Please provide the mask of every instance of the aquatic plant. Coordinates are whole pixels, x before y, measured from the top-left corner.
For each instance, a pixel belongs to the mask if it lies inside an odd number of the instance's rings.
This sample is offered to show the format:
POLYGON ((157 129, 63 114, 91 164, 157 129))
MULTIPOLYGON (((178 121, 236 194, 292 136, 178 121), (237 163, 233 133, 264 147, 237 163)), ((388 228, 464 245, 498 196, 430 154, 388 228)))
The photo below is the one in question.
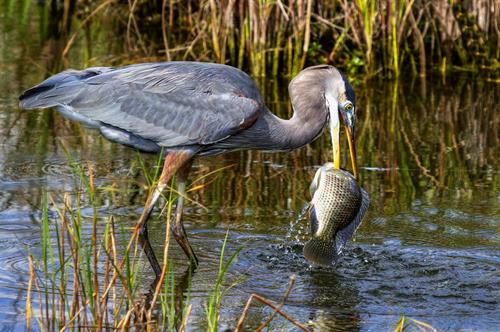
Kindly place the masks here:
POLYGON ((223 284, 225 280, 225 277, 229 268, 236 258, 240 250, 235 251, 224 263, 224 255, 228 238, 229 232, 227 232, 221 250, 219 261, 219 267, 213 290, 209 297, 206 305, 207 327, 208 331, 213 332, 218 331, 219 311, 224 294, 240 281, 238 280, 234 283, 228 287, 224 287, 223 284))
POLYGON ((499 65, 500 34, 497 28, 500 6, 489 1, 478 0, 463 2, 404 0, 358 0, 354 1, 338 0, 331 1, 293 0, 281 1, 257 0, 162 1, 155 2, 136 0, 125 2, 102 0, 90 3, 73 0, 58 1, 48 0, 37 5, 25 0, 19 12, 12 10, 13 4, 6 4, 9 15, 20 15, 23 22, 37 6, 45 14, 39 30, 45 39, 57 37, 65 44, 54 52, 61 52, 63 58, 71 57, 73 43, 87 43, 84 58, 91 60, 93 51, 88 41, 99 36, 121 40, 123 58, 114 60, 121 63, 142 60, 191 60, 214 61, 248 69, 254 76, 285 74, 292 76, 306 65, 327 62, 349 69, 354 58, 363 59, 355 63, 353 70, 363 71, 367 78, 381 72, 388 76, 399 77, 402 71, 425 77, 427 69, 437 69, 444 73, 451 69, 485 71, 494 77, 499 65))
MULTIPOLYGON (((62 206, 53 200, 51 204, 57 212, 57 220, 52 223, 48 221, 55 216, 49 216, 47 193, 43 195, 42 207, 43 211, 41 229, 41 256, 30 253, 30 278, 27 305, 27 326, 30 326, 32 318, 37 319, 40 329, 48 331, 87 328, 85 329, 121 328, 127 326, 142 326, 157 321, 144 319, 151 308, 148 299, 143 296, 139 261, 140 249, 136 241, 127 247, 127 240, 130 231, 122 224, 117 224, 113 216, 105 219, 104 233, 99 234, 97 224, 103 222, 102 217, 98 215, 94 199, 95 193, 91 166, 84 168, 73 162, 74 171, 78 174, 82 193, 72 197, 68 194, 64 195, 62 206), (83 193, 90 198, 92 209, 92 225, 85 224, 82 217, 83 213, 80 200, 83 193), (39 295, 38 311, 33 303, 35 293, 39 295)), ((173 294, 159 298, 163 308, 173 298, 173 294)), ((168 289, 174 280, 168 268, 165 286, 168 289)), ((166 318, 160 317, 160 322, 164 322, 166 318)))
MULTIPOLYGON (((26 324, 28 331, 33 325, 33 319, 37 321, 39 329, 46 331, 67 330, 90 330, 144 328, 155 330, 184 331, 188 324, 192 306, 190 302, 191 268, 180 281, 176 281, 173 265, 169 258, 169 225, 175 194, 172 188, 167 191, 165 207, 166 231, 163 255, 163 267, 161 275, 147 288, 148 281, 144 280, 145 272, 140 262, 144 259, 138 242, 137 231, 133 229, 131 238, 129 229, 112 216, 100 216, 97 206, 93 170, 89 163, 83 166, 76 162, 71 162, 79 190, 74 196, 65 192, 62 203, 56 201, 46 193, 42 194, 40 234, 40 248, 35 248, 28 256, 30 274, 26 302, 26 324), (84 209, 81 202, 83 197, 88 197, 92 211, 90 226, 84 219, 84 209)), ((219 324, 219 311, 224 295, 242 280, 238 279, 226 286, 226 275, 241 249, 236 250, 226 259, 225 253, 229 232, 227 232, 220 251, 219 267, 212 291, 207 298, 205 309, 208 331, 217 331, 219 324)), ((139 163, 149 187, 153 189, 159 175, 158 171, 161 160, 160 156, 152 172, 148 170, 143 160, 139 157, 139 163)), ((218 169, 194 181, 191 191, 203 188, 199 181, 222 169, 218 169)), ((283 314, 278 307, 277 313, 283 314)))
POLYGON ((429 332, 437 332, 437 331, 434 327, 429 324, 419 320, 412 318, 407 317, 403 315, 399 320, 396 325, 394 332, 408 332, 412 331, 429 332))

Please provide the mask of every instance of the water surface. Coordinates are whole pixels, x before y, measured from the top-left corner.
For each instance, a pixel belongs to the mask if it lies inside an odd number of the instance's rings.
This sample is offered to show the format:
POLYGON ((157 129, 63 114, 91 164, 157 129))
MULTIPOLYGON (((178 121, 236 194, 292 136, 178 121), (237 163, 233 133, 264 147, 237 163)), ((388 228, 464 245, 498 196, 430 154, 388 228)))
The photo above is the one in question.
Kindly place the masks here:
MULTIPOLYGON (((308 187, 316 169, 330 158, 331 152, 327 134, 308 146, 290 153, 270 154, 255 152, 241 152, 197 160, 193 169, 192 180, 223 166, 232 165, 209 178, 212 183, 190 195, 199 204, 187 203, 184 214, 188 234, 201 263, 193 278, 191 291, 193 307, 190 328, 196 331, 205 327, 204 306, 218 268, 218 256, 225 234, 229 229, 228 252, 242 248, 235 264, 230 269, 227 284, 242 279, 224 298, 221 315, 222 327, 233 327, 249 294, 257 293, 276 301, 280 300, 291 275, 297 274, 296 285, 284 310, 293 316, 321 330, 371 331, 390 330, 402 314, 428 322, 440 330, 463 330, 494 331, 500 325, 500 240, 498 232, 500 226, 498 182, 499 102, 498 86, 473 75, 460 75, 456 77, 428 79, 427 83, 403 81, 398 84, 379 81, 356 85, 358 112, 357 140, 362 185, 371 195, 371 206, 354 242, 348 246, 338 265, 329 269, 311 268, 300 254, 300 248, 290 248, 287 235, 304 203, 309 200, 308 187)), ((21 92, 62 67, 61 60, 56 56, 66 41, 39 29, 47 18, 46 8, 33 6, 28 9, 30 16, 7 10, 0 13, 0 206, 0 324, 7 330, 23 330, 28 270, 27 251, 38 251, 42 193, 46 192, 58 202, 65 192, 75 196, 79 188, 78 180, 69 165, 67 150, 74 161, 92 164, 97 186, 117 188, 113 191, 99 190, 97 200, 102 217, 114 215, 119 223, 133 226, 146 195, 138 154, 130 149, 110 143, 98 135, 66 120, 51 110, 22 112, 17 108, 17 97, 21 92)), ((74 47, 65 65, 77 68, 92 65, 105 65, 115 61, 116 44, 102 42, 107 35, 90 30, 74 47)), ((286 90, 287 78, 259 83, 271 110, 285 118, 291 114, 286 90)), ((162 252, 164 225, 157 211, 150 222, 155 251, 162 252)), ((186 266, 182 253, 173 245, 172 256, 181 277, 186 266)), ((259 306, 250 313, 249 322, 261 322, 268 312, 259 306)), ((152 279, 152 272, 145 267, 144 280, 152 279)), ((154 156, 143 155, 147 163, 154 164, 154 156)), ((280 327, 286 323, 277 319, 273 326, 280 327)))

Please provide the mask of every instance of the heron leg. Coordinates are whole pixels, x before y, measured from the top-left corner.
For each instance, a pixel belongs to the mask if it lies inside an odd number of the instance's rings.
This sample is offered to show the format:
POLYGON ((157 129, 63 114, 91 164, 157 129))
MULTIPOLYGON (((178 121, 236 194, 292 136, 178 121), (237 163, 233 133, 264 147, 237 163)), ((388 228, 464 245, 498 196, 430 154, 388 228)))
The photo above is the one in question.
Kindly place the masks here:
POLYGON ((149 218, 155 204, 170 180, 177 170, 185 164, 188 163, 194 154, 193 152, 189 151, 182 151, 178 152, 173 152, 166 155, 161 175, 156 186, 153 191, 153 192, 148 195, 143 211, 137 223, 136 227, 140 232, 145 233, 144 230, 146 223, 149 218))
POLYGON ((174 236, 177 242, 180 246, 189 259, 192 265, 195 267, 198 265, 198 260, 188 240, 183 223, 182 218, 184 200, 186 193, 185 187, 188 174, 192 164, 191 160, 185 164, 178 169, 177 174, 177 186, 178 196, 174 223, 171 225, 171 229, 174 236))
POLYGON ((153 269, 158 280, 161 274, 162 269, 154 253, 148 237, 147 222, 150 216, 154 206, 160 196, 167 185, 169 181, 177 170, 187 164, 191 166, 191 159, 194 154, 192 151, 181 151, 177 152, 170 152, 165 158, 163 169, 157 184, 153 192, 149 194, 143 211, 136 225, 136 230, 138 233, 139 242, 153 269))
POLYGON ((160 278, 162 269, 157 259, 148 237, 147 223, 144 223, 143 227, 140 230, 138 236, 139 242, 154 272, 156 277, 153 283, 155 286, 160 278))

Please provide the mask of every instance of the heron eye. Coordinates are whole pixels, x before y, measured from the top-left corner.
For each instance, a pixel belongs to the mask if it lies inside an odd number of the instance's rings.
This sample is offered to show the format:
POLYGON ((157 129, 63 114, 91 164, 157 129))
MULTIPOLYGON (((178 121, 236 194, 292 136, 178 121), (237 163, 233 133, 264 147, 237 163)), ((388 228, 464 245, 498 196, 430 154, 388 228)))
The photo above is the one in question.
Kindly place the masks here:
POLYGON ((345 110, 348 111, 352 111, 353 109, 353 105, 351 103, 347 103, 344 107, 345 110))

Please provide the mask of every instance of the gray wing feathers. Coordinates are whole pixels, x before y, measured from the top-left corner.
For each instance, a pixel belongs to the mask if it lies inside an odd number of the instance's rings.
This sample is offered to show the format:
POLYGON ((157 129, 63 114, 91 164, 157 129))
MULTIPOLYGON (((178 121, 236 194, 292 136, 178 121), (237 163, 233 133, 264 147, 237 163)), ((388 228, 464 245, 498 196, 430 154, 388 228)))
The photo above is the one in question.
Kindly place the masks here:
POLYGON ((79 71, 70 69, 52 76, 36 86, 24 92, 20 97, 20 107, 24 109, 30 109, 52 107, 64 104, 68 104, 78 93, 77 87, 81 85, 82 81, 90 77, 104 73, 112 70, 111 68, 105 67, 94 67, 79 71))
POLYGON ((20 98, 21 108, 35 108, 59 106, 70 109, 92 123, 97 121, 123 130, 166 147, 197 144, 211 144, 224 139, 252 123, 256 118, 262 106, 261 98, 252 80, 245 74, 237 69, 228 66, 204 63, 170 62, 134 65, 115 69, 107 68, 92 68, 82 71, 67 71, 56 75, 27 91, 20 98))

